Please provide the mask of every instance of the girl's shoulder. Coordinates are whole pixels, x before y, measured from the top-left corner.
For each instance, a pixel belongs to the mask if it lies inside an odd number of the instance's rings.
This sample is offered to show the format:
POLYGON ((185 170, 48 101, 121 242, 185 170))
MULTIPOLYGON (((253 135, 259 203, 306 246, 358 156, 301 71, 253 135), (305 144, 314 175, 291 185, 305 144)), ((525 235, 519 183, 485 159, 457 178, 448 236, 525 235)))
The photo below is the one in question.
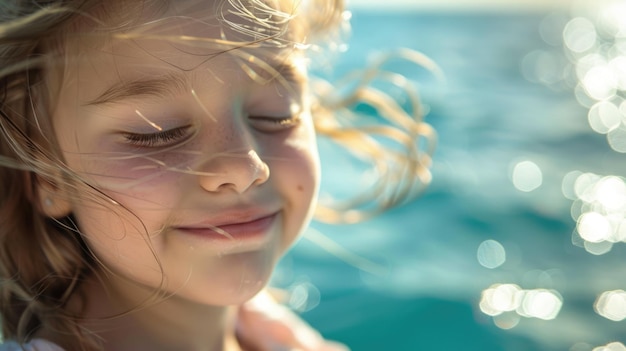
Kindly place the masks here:
POLYGON ((51 342, 41 339, 34 339, 27 343, 22 345, 14 341, 6 341, 0 344, 0 351, 64 351, 61 347, 51 342))

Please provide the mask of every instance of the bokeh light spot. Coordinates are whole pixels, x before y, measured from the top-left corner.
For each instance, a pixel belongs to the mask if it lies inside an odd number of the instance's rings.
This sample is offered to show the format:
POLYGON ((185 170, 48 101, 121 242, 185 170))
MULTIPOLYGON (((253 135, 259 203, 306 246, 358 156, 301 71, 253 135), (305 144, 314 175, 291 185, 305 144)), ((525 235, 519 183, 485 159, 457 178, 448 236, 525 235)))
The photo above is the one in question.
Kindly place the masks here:
POLYGON ((532 191, 541 186, 543 180, 543 176, 541 170, 534 162, 530 161, 521 161, 514 166, 512 174, 512 181, 514 185, 517 189, 521 191, 528 192, 532 191))
POLYGON ((493 317, 495 323, 501 323, 503 328, 513 328, 518 322, 514 319, 506 319, 512 317, 506 316, 507 312, 515 311, 518 316, 548 320, 554 319, 559 313, 563 303, 560 295, 556 291, 544 289, 537 289, 525 290, 514 284, 496 284, 483 291, 479 306, 482 312, 493 317), (496 316, 501 320, 497 322, 496 316))
POLYGON ((486 314, 493 316, 495 316, 507 311, 513 311, 518 307, 521 301, 521 294, 522 290, 519 286, 512 284, 497 284, 483 291, 480 306, 481 310, 486 314))
POLYGON ((601 101, 592 106, 588 113, 588 121, 593 130, 601 134, 606 134, 619 126, 622 120, 622 115, 618 107, 612 103, 607 101, 601 101))
POLYGON ((592 173, 584 173, 579 176, 576 180, 574 184, 574 189, 577 196, 583 201, 587 202, 594 201, 593 195, 594 195, 592 191, 590 191, 595 183, 600 179, 600 176, 592 173))
POLYGON ((621 55, 616 57, 610 61, 609 66, 616 76, 617 83, 617 87, 621 90, 626 90, 626 56, 621 55))
POLYGON ((622 153, 626 153, 626 128, 623 124, 618 127, 612 130, 607 134, 607 139, 610 146, 613 150, 622 153))
POLYGON ((597 298, 594 304, 594 310, 600 315, 612 321, 621 321, 626 319, 626 292, 622 290, 605 291, 597 298))
POLYGON ((622 219, 617 226, 617 230, 614 233, 614 242, 625 241, 626 241, 626 219, 622 219))
POLYGON ((611 225, 607 219, 602 214, 595 212, 588 212, 581 215, 577 224, 577 228, 578 232, 583 239, 587 241, 597 243, 606 240, 611 235, 612 229, 611 225))
POLYGON ((574 185, 576 181, 583 173, 579 171, 571 171, 566 174, 563 178, 561 185, 561 189, 563 194, 567 199, 574 200, 578 198, 576 194, 574 185))
POLYGON ((288 290, 289 294, 289 298, 288 303, 289 307, 299 312, 304 312, 309 311, 313 309, 319 305, 320 299, 320 292, 318 288, 309 282, 305 281, 303 282, 299 282, 291 286, 288 290))
POLYGON ((596 197, 601 206, 609 212, 622 211, 626 205, 626 185, 622 179, 616 176, 608 176, 601 179, 596 186, 596 197))
POLYGON ((562 299, 555 292, 542 289, 533 290, 527 291, 525 295, 522 303, 518 310, 519 314, 546 320, 552 320, 557 316, 562 306, 562 299))
POLYGON ((562 183, 564 194, 571 194, 570 189, 573 177, 576 177, 573 186, 574 192, 578 198, 573 201, 570 212, 576 223, 576 229, 572 237, 572 241, 576 246, 584 247, 587 252, 596 255, 601 255, 610 251, 614 243, 626 242, 626 183, 623 177, 615 176, 607 176, 603 177, 592 173, 580 173, 576 171, 568 173, 562 183))
POLYGON ((601 8, 599 23, 608 34, 615 37, 626 37, 626 21, 624 20, 626 17, 626 4, 622 1, 614 1, 608 3, 601 8))
POLYGON ((493 317, 494 324, 499 328, 501 329, 505 329, 506 330, 511 329, 518 325, 520 320, 520 316, 518 314, 514 313, 504 313, 493 317))
POLYGON ((481 243, 478 248, 477 253, 477 258, 480 264, 485 267, 491 269, 496 268, 502 265, 506 260, 506 252, 503 246, 498 242, 494 240, 486 240, 481 243))
POLYGON ((593 349, 592 351, 626 351, 626 346, 619 342, 612 342, 604 346, 600 346, 593 349))
POLYGON ((577 17, 569 21, 564 28, 563 35, 564 42, 568 49, 577 53, 581 53, 590 49, 595 45, 597 36, 594 24, 588 19, 581 17, 577 17))
POLYGON ((608 252, 612 249, 613 243, 608 241, 594 242, 585 241, 583 245, 586 251, 594 255, 602 255, 608 252))
POLYGON ((615 96, 616 92, 617 80, 613 71, 607 66, 603 65, 594 67, 587 72, 581 82, 587 94, 592 98, 596 100, 605 100, 615 96))
POLYGON ((564 69, 564 62, 556 55, 550 52, 537 50, 528 54, 522 59, 521 66, 521 72, 527 80, 537 83, 542 83, 548 85, 556 83, 564 79, 566 75, 566 71, 564 69))

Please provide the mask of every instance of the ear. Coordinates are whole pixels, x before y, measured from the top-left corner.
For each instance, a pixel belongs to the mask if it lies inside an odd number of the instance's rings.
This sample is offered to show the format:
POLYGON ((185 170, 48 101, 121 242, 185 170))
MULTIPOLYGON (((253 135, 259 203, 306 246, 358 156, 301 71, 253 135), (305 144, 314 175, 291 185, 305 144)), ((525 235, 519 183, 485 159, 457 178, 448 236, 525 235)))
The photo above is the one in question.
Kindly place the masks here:
POLYGON ((61 180, 52 180, 52 179, 30 173, 29 176, 34 194, 30 194, 32 201, 36 204, 38 211, 48 217, 55 218, 61 218, 69 215, 72 211, 72 206, 67 192, 61 180))

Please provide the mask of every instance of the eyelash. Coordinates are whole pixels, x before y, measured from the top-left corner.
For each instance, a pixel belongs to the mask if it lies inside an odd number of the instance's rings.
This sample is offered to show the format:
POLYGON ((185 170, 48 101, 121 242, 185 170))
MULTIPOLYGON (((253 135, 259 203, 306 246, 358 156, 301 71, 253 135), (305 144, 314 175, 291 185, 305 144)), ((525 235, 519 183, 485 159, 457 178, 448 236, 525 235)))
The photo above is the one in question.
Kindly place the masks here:
MULTIPOLYGON (((189 125, 176 128, 156 133, 143 134, 137 133, 124 133, 127 142, 130 144, 141 147, 161 147, 173 145, 177 141, 181 141, 188 133, 189 125)), ((271 127, 258 128, 270 132, 285 130, 296 126, 301 122, 301 118, 297 116, 282 117, 250 116, 249 118, 256 122, 269 124, 271 127)))
POLYGON ((288 129, 297 126, 301 122, 301 118, 299 116, 279 117, 255 116, 248 117, 255 122, 266 123, 270 125, 270 127, 262 128, 257 128, 266 131, 278 131, 288 129))
POLYGON ((187 136, 190 126, 184 126, 172 129, 155 133, 146 134, 126 133, 124 135, 128 143, 136 146, 145 147, 158 147, 169 146, 173 144, 177 141, 182 141, 187 136))

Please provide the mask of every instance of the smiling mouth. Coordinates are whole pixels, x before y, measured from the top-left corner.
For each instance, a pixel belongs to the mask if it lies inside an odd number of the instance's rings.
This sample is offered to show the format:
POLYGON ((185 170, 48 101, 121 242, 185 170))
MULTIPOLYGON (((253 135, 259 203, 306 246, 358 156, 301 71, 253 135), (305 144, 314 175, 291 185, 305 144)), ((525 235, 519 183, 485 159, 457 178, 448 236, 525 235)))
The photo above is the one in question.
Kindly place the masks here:
POLYGON ((237 241, 258 239, 264 237, 266 233, 268 233, 274 223, 278 213, 274 213, 246 222, 233 223, 216 226, 209 225, 198 227, 177 227, 176 230, 185 234, 192 235, 211 240, 237 241))

